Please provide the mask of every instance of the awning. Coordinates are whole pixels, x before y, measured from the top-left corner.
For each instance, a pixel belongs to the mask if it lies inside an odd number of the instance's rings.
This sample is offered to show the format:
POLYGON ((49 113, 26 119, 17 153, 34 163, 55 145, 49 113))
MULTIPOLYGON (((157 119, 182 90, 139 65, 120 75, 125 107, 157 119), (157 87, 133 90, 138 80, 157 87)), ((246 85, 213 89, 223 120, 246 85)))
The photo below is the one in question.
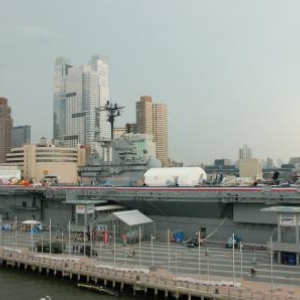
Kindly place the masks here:
POLYGON ((269 212, 286 213, 300 213, 300 207, 290 206, 272 206, 274 207, 270 207, 261 209, 262 212, 269 212))
POLYGON ((115 212, 112 214, 127 225, 129 226, 133 226, 146 224, 151 223, 154 221, 137 210, 128 210, 130 211, 115 212))
POLYGON ((27 225, 37 225, 42 223, 40 221, 32 220, 25 220, 27 221, 23 221, 22 224, 27 225))
POLYGON ((95 211, 107 211, 124 209, 124 206, 120 205, 106 205, 102 206, 97 206, 95 207, 95 211))

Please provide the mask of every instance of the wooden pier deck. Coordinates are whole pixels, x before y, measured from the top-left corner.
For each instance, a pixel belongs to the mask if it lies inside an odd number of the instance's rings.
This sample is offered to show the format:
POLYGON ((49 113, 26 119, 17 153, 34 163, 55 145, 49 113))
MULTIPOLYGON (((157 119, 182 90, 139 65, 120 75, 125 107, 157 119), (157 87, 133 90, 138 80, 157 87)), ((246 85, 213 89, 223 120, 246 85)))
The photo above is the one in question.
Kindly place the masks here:
POLYGON ((257 299, 262 300, 300 300, 300 287, 289 285, 274 285, 271 290, 271 285, 266 283, 259 283, 245 280, 241 283, 233 283, 230 279, 214 277, 209 281, 203 280, 196 275, 190 275, 186 274, 179 276, 161 269, 138 268, 130 265, 108 264, 84 257, 75 257, 67 255, 51 254, 44 254, 36 252, 28 251, 28 249, 16 249, 5 247, 0 247, 0 267, 8 267, 17 268, 21 270, 47 274, 53 276, 65 277, 78 282, 84 282, 94 284, 100 284, 114 289, 121 292, 126 288, 130 288, 134 295, 138 293, 143 293, 155 296, 159 298, 166 298, 170 296, 176 299, 187 299, 216 300, 214 299, 235 300, 257 299))

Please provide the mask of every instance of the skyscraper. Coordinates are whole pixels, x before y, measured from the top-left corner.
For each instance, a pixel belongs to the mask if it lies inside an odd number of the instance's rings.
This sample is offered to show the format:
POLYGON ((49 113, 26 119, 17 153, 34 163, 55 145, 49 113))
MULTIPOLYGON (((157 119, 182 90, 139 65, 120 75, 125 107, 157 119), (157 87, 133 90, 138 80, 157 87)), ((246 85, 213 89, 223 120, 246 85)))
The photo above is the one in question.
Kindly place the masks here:
POLYGON ((252 150, 246 145, 244 145, 242 149, 241 147, 239 150, 239 159, 247 159, 252 158, 252 150))
POLYGON ((168 115, 167 106, 164 104, 153 104, 153 129, 154 141, 156 144, 156 153, 157 157, 161 162, 163 167, 164 166, 168 166, 169 161, 168 154, 168 115))
POLYGON ((136 102, 136 129, 137 133, 148 134, 153 135, 153 140, 156 145, 156 158, 162 162, 162 166, 168 166, 169 161, 168 154, 168 115, 167 106, 164 104, 153 103, 151 96, 141 96, 139 102, 136 102))
POLYGON ((13 127, 12 132, 12 141, 11 148, 21 147, 26 144, 30 144, 31 142, 31 127, 28 125, 24 125, 26 126, 21 126, 13 127))
POLYGON ((11 117, 11 110, 9 106, 8 105, 8 101, 6 98, 2 97, 0 99, 0 163, 4 163, 6 160, 6 154, 10 152, 11 146, 11 139, 12 133, 13 121, 11 117))
POLYGON ((75 147, 79 144, 86 145, 94 145, 96 133, 100 139, 108 139, 110 136, 110 129, 105 110, 101 112, 101 109, 109 99, 108 74, 108 64, 104 58, 98 55, 94 55, 88 64, 76 66, 71 65, 69 59, 60 57, 56 59, 54 71, 54 122, 53 135, 54 139, 60 141, 61 144, 71 147, 75 147))

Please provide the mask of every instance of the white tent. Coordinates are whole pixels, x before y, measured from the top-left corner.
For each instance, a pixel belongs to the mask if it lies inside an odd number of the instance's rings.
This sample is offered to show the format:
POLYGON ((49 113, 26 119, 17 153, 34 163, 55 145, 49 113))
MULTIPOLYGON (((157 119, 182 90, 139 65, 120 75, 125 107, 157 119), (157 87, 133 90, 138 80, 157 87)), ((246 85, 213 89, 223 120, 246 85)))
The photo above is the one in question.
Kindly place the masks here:
POLYGON ((40 221, 32 220, 25 220, 27 221, 23 221, 22 224, 27 225, 37 225, 42 223, 40 221))
POLYGON ((207 174, 202 168, 198 167, 173 167, 169 168, 152 168, 147 171, 144 175, 144 181, 146 185, 151 186, 195 186, 207 179, 207 174))

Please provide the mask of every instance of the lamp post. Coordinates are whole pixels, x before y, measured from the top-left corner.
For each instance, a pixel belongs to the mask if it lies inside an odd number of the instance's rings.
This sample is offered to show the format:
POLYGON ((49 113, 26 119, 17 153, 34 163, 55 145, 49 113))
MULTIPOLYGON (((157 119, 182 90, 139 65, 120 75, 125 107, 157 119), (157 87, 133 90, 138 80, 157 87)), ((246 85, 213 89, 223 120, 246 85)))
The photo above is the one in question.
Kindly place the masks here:
POLYGON ((2 215, 0 215, 0 236, 1 234, 0 239, 0 245, 2 248, 2 215))
POLYGON ((175 266, 176 266, 175 270, 175 274, 177 275, 178 269, 178 254, 176 250, 175 255, 175 266))
POLYGON ((92 248, 93 244, 92 231, 92 224, 90 224, 90 234, 89 232, 90 238, 90 267, 92 264, 92 251, 93 253, 92 248))
POLYGON ((115 267, 116 259, 116 252, 115 254, 116 246, 116 226, 114 223, 113 228, 113 263, 115 267))
POLYGON ((52 233, 51 224, 51 220, 50 218, 49 225, 49 253, 51 257, 52 249, 52 240, 51 242, 52 235, 51 237, 52 233))
POLYGON ((64 238, 63 229, 62 227, 61 240, 61 245, 62 249, 61 250, 63 255, 64 251, 64 238))
POLYGON ((239 275, 241 275, 241 279, 239 280, 241 280, 241 284, 242 284, 243 274, 243 266, 242 253, 243 245, 241 241, 240 244, 240 258, 241 260, 240 265, 241 269, 240 270, 241 274, 239 275))
POLYGON ((235 286, 235 256, 234 258, 235 252, 235 237, 233 233, 232 238, 232 253, 233 259, 232 264, 233 280, 233 286, 235 286))
POLYGON ((17 216, 15 216, 15 249, 17 249, 17 216))
POLYGON ((141 252, 141 241, 142 238, 141 234, 142 236, 141 231, 141 227, 139 227, 139 265, 141 268, 141 255, 142 257, 141 252))
POLYGON ((33 219, 32 217, 31 228, 31 250, 33 253, 33 219))
POLYGON ((43 240, 43 234, 41 238, 41 244, 42 242, 41 246, 41 250, 43 255, 43 245, 44 241, 43 240))
POLYGON ((101 239, 100 237, 99 246, 99 260, 101 263, 101 239))
POLYGON ((170 277, 170 229, 168 229, 167 234, 167 241, 168 245, 167 243, 168 249, 168 273, 170 277))
POLYGON ((198 268, 200 279, 201 277, 201 241, 200 230, 198 233, 198 268))
POLYGON ((206 251, 207 261, 207 271, 208 281, 210 281, 210 266, 209 253, 209 249, 208 246, 206 251))
POLYGON ((84 225, 83 236, 83 240, 84 246, 83 244, 84 250, 83 248, 84 257, 86 254, 86 228, 84 225))
POLYGON ((153 235, 151 235, 151 252, 152 262, 152 266, 150 267, 154 268, 155 264, 154 263, 154 249, 153 245, 154 247, 154 242, 155 236, 153 235))
POLYGON ((71 227, 70 221, 69 219, 68 230, 68 240, 69 248, 68 246, 69 250, 69 259, 70 261, 71 247, 71 232, 70 225, 71 227))
POLYGON ((273 243, 272 236, 270 236, 270 269, 271 275, 270 273, 271 279, 270 277, 271 281, 271 295, 273 292, 273 243))

